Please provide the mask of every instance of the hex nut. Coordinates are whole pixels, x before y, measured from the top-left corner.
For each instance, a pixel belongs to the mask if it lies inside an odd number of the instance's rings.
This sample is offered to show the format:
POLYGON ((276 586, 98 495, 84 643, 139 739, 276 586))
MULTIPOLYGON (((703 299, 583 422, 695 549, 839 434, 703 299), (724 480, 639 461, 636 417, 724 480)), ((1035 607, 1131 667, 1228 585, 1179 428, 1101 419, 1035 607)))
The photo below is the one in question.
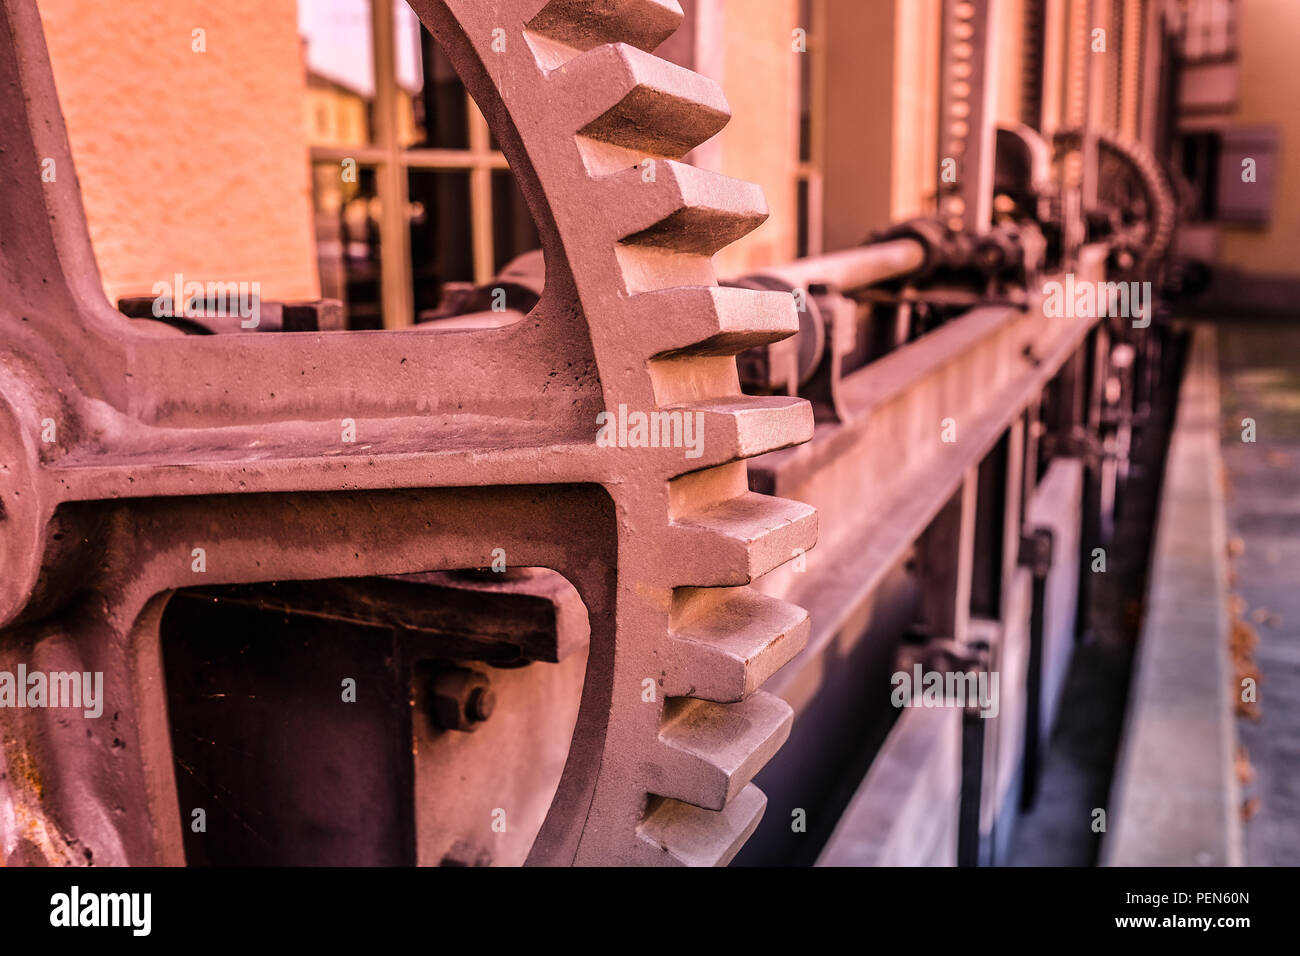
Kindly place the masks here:
POLYGON ((496 705, 496 697, 485 674, 465 668, 445 668, 437 672, 431 679, 429 699, 430 703, 430 715, 434 723, 443 729, 472 732, 493 713, 496 705))

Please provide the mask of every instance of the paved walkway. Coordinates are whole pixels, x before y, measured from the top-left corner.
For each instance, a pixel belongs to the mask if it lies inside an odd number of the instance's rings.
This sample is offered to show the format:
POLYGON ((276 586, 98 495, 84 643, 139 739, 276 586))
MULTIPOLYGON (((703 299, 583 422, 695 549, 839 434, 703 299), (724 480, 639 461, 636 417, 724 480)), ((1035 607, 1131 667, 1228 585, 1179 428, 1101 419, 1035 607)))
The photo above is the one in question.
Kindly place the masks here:
POLYGON ((1223 324, 1218 328, 1224 426, 1222 448, 1227 480, 1227 517, 1233 552, 1234 592, 1241 596, 1239 634, 1257 634, 1254 656, 1259 675, 1258 720, 1238 719, 1239 738, 1249 756, 1253 778, 1243 784, 1243 795, 1253 816, 1244 826, 1246 864, 1300 866, 1300 326, 1293 324, 1223 324), (1243 419, 1255 419, 1256 442, 1242 441, 1243 419))

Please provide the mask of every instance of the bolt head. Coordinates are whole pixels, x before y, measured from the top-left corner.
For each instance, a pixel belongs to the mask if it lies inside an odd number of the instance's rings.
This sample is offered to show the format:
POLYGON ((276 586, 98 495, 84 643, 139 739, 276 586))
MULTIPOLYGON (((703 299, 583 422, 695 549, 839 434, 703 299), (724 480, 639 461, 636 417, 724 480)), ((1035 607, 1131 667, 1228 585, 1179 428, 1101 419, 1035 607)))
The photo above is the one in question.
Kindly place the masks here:
POLYGON ((489 687, 477 687, 470 694, 466 709, 466 713, 469 720, 476 722, 486 721, 494 712, 496 704, 496 697, 494 691, 489 687))
POLYGON ((443 729, 472 732, 494 712, 496 703, 495 694, 486 675, 466 668, 446 668, 437 672, 432 678, 429 695, 430 715, 434 723, 443 729))

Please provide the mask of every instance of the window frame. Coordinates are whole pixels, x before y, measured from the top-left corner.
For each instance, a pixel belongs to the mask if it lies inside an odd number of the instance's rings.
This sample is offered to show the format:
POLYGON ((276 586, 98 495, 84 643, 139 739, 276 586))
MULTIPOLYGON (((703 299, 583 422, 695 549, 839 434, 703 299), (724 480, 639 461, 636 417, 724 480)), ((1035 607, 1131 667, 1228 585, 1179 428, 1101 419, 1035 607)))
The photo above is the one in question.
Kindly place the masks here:
POLYGON ((406 0, 370 0, 371 38, 375 90, 373 142, 367 147, 310 144, 310 164, 355 162, 358 167, 374 170, 380 213, 380 307, 384 329, 408 328, 414 324, 414 265, 411 257, 408 174, 413 169, 469 173, 473 281, 479 285, 489 285, 495 274, 495 244, 492 173, 510 168, 503 152, 492 148, 489 125, 466 89, 468 137, 467 149, 407 148, 400 143, 398 124, 400 90, 396 66, 396 4, 406 0))
MULTIPOLYGON (((808 121, 808 159, 804 159, 803 141, 797 138, 795 175, 796 197, 801 189, 805 191, 806 205, 799 210, 801 221, 798 226, 804 232, 805 248, 796 250, 798 257, 822 255, 824 245, 824 168, 826 93, 826 69, 824 51, 824 32, 827 20, 826 0, 806 0, 807 23, 800 24, 805 31, 806 52, 800 55, 810 57, 809 66, 810 87, 807 91, 808 121)), ((801 68, 797 73, 796 82, 798 89, 797 101, 802 112, 804 94, 801 68)), ((802 120, 799 131, 802 137, 802 120)))

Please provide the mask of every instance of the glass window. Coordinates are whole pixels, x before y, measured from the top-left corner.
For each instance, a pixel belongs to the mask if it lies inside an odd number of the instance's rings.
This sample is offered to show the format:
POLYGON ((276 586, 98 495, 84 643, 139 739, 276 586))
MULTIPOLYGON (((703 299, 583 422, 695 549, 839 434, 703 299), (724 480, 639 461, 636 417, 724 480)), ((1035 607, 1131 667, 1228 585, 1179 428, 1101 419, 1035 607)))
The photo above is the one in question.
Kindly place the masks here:
POLYGON ((417 322, 422 314, 436 309, 440 302, 443 284, 447 282, 473 282, 474 266, 470 238, 471 224, 469 172, 413 169, 409 173, 409 198, 413 294, 417 322))
POLYGON ((316 247, 322 297, 343 301, 352 328, 379 328, 383 326, 381 309, 379 200, 374 168, 360 167, 355 177, 343 177, 338 163, 314 163, 313 172, 316 247))
POLYGON ((368 0, 298 0, 306 76, 306 120, 313 167, 317 243, 322 295, 344 301, 350 328, 405 327, 438 308, 446 282, 489 284, 498 270, 516 256, 539 246, 536 228, 503 154, 446 56, 404 0, 379 1, 377 8, 368 0))
POLYGON ((492 198, 494 218, 493 228, 494 246, 494 272, 499 273, 509 262, 525 252, 539 248, 540 241, 536 227, 513 175, 507 170, 497 170, 492 173, 492 198))
POLYGON ((301 0, 298 10, 298 24, 303 50, 306 90, 306 113, 308 142, 313 145, 362 145, 374 141, 373 106, 375 93, 370 0, 301 0))

